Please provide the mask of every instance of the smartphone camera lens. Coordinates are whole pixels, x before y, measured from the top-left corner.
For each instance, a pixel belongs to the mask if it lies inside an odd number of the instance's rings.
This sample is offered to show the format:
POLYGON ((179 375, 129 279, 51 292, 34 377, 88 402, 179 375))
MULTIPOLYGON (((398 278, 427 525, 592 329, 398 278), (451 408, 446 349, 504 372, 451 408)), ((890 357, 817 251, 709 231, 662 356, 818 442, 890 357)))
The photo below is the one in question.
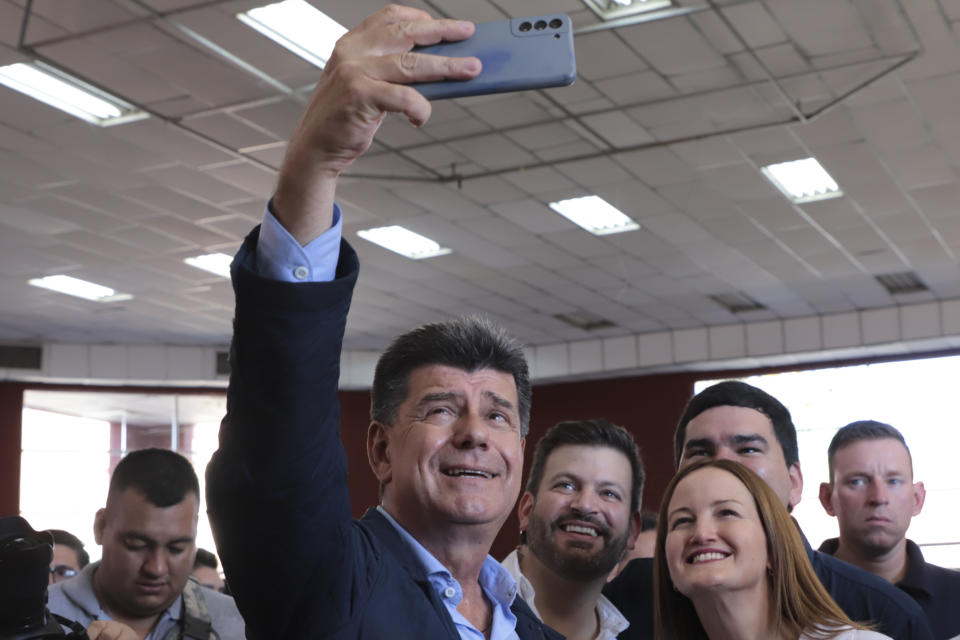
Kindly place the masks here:
POLYGON ((533 27, 537 30, 543 30, 545 29, 547 25, 546 21, 542 20, 538 20, 533 27))
POLYGON ((527 32, 531 30, 532 26, 530 22, 526 21, 520 24, 518 28, 519 28, 519 31, 523 32, 527 32))
POLYGON ((563 23, 562 24, 562 20, 558 18, 555 18, 550 21, 549 26, 553 29, 557 29, 561 27, 563 23))

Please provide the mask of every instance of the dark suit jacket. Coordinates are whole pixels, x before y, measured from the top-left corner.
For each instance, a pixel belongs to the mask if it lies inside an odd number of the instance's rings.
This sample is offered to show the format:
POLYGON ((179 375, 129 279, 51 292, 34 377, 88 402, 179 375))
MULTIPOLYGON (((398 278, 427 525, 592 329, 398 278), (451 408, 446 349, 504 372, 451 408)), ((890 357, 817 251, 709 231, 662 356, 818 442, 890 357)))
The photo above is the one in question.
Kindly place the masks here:
MULTIPOLYGON (((348 308, 358 271, 357 254, 343 241, 335 280, 328 283, 281 283, 256 276, 255 253, 259 229, 252 231, 237 254, 233 267, 236 308, 227 409, 220 433, 220 447, 207 470, 208 511, 230 588, 247 625, 247 637, 253 640, 344 638, 421 640, 459 637, 451 618, 412 553, 386 519, 374 509, 357 522, 351 518, 346 458, 339 436, 338 384, 340 353, 348 308)), ((518 635, 524 640, 561 638, 558 634, 542 626, 519 596, 514 602, 518 635)))

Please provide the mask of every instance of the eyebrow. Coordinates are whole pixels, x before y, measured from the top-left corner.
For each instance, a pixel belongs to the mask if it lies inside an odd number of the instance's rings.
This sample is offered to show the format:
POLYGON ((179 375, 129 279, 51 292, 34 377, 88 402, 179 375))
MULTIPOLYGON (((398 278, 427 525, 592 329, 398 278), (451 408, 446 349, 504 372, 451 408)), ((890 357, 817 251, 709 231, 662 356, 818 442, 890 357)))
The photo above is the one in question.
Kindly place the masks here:
MULTIPOLYGON (((463 393, 451 391, 430 393, 423 396, 417 404, 418 408, 431 403, 452 400, 456 400, 461 402, 466 398, 463 393)), ((515 406, 512 402, 500 395, 492 391, 482 391, 483 397, 492 400, 494 404, 500 407, 515 410, 515 406)))
MULTIPOLYGON (((767 439, 759 434, 736 434, 726 439, 731 445, 737 445, 759 443, 766 445, 768 444, 767 439)), ((715 441, 710 438, 697 438, 688 440, 684 447, 684 451, 696 448, 707 448, 715 445, 715 441)))
MULTIPOLYGON (((712 502, 710 506, 714 508, 720 505, 727 503, 733 503, 742 506, 745 504, 738 500, 733 498, 728 499, 723 499, 712 502)), ((691 513, 694 511, 688 507, 679 507, 668 513, 668 519, 674 515, 678 512, 685 511, 691 513)))
POLYGON ((449 391, 447 392, 441 392, 429 393, 425 395, 418 401, 417 406, 420 407, 433 402, 456 400, 460 401, 464 398, 463 394, 455 392, 449 391))
MULTIPOLYGON (((127 532, 122 533, 122 537, 134 539, 152 545, 159 545, 158 541, 151 537, 137 532, 127 532)), ((177 544, 186 544, 195 541, 195 537, 186 536, 165 542, 166 545, 177 544)))
POLYGON ((503 408, 514 410, 515 408, 514 404, 510 401, 502 396, 492 391, 484 391, 483 393, 484 397, 491 399, 494 403, 496 405, 503 408))

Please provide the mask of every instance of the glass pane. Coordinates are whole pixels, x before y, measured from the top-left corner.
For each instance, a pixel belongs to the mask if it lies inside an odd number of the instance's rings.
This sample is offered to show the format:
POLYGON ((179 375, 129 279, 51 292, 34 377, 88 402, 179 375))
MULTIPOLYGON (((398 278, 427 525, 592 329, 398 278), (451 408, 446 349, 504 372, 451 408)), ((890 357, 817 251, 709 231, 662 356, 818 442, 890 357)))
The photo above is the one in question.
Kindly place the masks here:
MULTIPOLYGON (((744 381, 764 389, 785 404, 791 413, 798 432, 799 451, 804 480, 803 499, 793 512, 814 548, 825 539, 839 535, 836 520, 825 513, 818 499, 819 484, 828 480, 827 447, 837 429, 853 421, 868 419, 889 423, 903 434, 913 457, 915 481, 923 481, 927 492, 926 502, 920 515, 913 518, 907 537, 921 546, 931 562, 949 567, 960 567, 960 513, 954 508, 960 498, 960 476, 954 472, 953 454, 960 446, 960 419, 944 402, 956 394, 960 356, 943 357, 745 377, 744 381)), ((704 380, 694 385, 697 392, 716 381, 704 380)))
POLYGON ((92 532, 94 515, 105 504, 110 474, 125 452, 149 447, 172 448, 175 442, 177 450, 191 461, 198 476, 201 501, 197 545, 216 552, 206 514, 204 476, 205 468, 217 446, 219 422, 225 412, 225 396, 221 391, 207 394, 79 392, 29 390, 24 393, 21 486, 21 513, 35 529, 58 528, 69 530, 84 542, 93 560, 100 557, 100 548, 94 544, 92 532))

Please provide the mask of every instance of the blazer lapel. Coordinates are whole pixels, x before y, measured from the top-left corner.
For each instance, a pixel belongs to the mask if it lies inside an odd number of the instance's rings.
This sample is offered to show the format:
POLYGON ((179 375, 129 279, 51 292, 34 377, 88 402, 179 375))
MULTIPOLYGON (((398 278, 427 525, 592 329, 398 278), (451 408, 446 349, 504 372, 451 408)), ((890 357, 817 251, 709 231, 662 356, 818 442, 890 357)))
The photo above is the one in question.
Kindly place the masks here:
POLYGON ((446 607, 437 594, 414 553, 407 545, 390 522, 375 508, 371 508, 366 511, 361 521, 380 544, 385 556, 392 556, 392 560, 400 564, 422 591, 425 597, 429 600, 451 638, 459 638, 459 634, 446 607))

